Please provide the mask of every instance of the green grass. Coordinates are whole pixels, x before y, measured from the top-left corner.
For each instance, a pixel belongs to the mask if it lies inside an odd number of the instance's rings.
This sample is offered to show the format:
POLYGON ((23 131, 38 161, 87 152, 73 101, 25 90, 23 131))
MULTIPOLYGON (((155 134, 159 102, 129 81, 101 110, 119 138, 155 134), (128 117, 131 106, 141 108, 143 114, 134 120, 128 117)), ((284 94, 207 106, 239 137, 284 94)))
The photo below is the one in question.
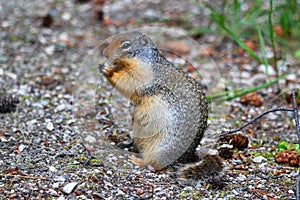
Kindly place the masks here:
MULTIPOLYGON (((264 45, 270 45, 275 56, 276 47, 279 47, 286 52, 292 50, 292 54, 298 57, 300 56, 300 6, 296 0, 275 1, 274 5, 272 0, 267 1, 261 0, 257 0, 250 2, 245 0, 241 1, 236 0, 232 1, 223 0, 221 5, 215 2, 211 3, 207 1, 195 1, 193 3, 201 8, 205 7, 210 10, 209 19, 218 27, 214 29, 212 25, 208 27, 194 27, 190 29, 189 33, 194 34, 209 33, 224 34, 236 41, 251 57, 259 63, 266 64, 265 58, 259 56, 254 52, 248 48, 244 41, 251 39, 255 39, 261 43, 261 38, 263 35, 264 45), (284 36, 282 37, 275 32, 275 25, 283 30, 284 36), (249 6, 247 10, 241 9, 247 5, 249 6)), ((274 69, 277 69, 277 59, 274 55, 273 65, 274 69)), ((265 48, 265 46, 261 46, 261 48, 265 48)))
POLYGON ((278 83, 279 80, 285 77, 283 74, 279 74, 277 63, 276 50, 281 49, 284 58, 286 54, 292 55, 296 58, 300 58, 300 4, 295 0, 275 1, 271 0, 267 1, 261 0, 257 0, 250 2, 245 0, 241 1, 236 0, 230 1, 224 0, 220 3, 215 2, 211 3, 208 1, 198 1, 194 0, 194 4, 200 8, 204 7, 210 10, 209 18, 210 18, 211 23, 218 26, 198 27, 190 29, 189 34, 195 34, 210 33, 223 34, 233 40, 242 48, 259 64, 264 64, 266 69, 266 74, 269 80, 268 82, 260 86, 247 89, 240 89, 232 91, 228 91, 212 95, 207 97, 208 101, 225 101, 240 97, 244 95, 272 85, 278 83), (261 48, 255 52, 248 47, 244 41, 248 40, 256 40, 261 48), (276 79, 272 81, 268 74, 270 64, 275 69, 276 73, 276 79), (266 47, 270 47, 274 56, 268 61, 266 47), (281 30, 283 34, 280 34, 274 30, 277 28, 281 30), (245 5, 249 8, 245 10, 245 5))
MULTIPOLYGON (((285 55, 291 55, 295 58, 300 58, 300 3, 296 0, 270 1, 260 0, 249 1, 247 0, 225 0, 221 1, 193 0, 194 6, 198 6, 201 11, 210 10, 210 15, 204 14, 209 12, 202 12, 198 14, 199 18, 209 18, 210 23, 205 27, 191 27, 189 21, 189 13, 174 19, 161 20, 164 22, 169 22, 176 21, 188 30, 189 35, 196 36, 203 34, 211 34, 222 35, 233 40, 242 48, 259 64, 264 64, 267 78, 267 83, 252 88, 244 89, 240 89, 214 94, 207 97, 208 101, 223 101, 230 100, 272 85, 277 84, 279 80, 286 76, 280 73, 277 64, 278 59, 276 56, 278 50, 282 52, 283 61, 287 56, 285 55), (254 50, 250 49, 245 42, 246 40, 256 41, 259 45, 259 50, 254 50), (270 65, 276 70, 276 76, 275 80, 269 75, 270 65), (274 55, 271 59, 267 57, 267 48, 271 49, 274 55)), ((280 89, 278 84, 276 88, 280 89)), ((296 69, 298 65, 294 65, 296 69)))
POLYGON ((259 86, 256 86, 251 88, 234 90, 232 91, 227 91, 210 95, 208 96, 207 97, 208 102, 210 103, 213 101, 220 102, 225 101, 229 101, 234 99, 245 95, 259 90, 270 86, 277 83, 282 79, 283 79, 288 75, 282 75, 282 76, 259 86))

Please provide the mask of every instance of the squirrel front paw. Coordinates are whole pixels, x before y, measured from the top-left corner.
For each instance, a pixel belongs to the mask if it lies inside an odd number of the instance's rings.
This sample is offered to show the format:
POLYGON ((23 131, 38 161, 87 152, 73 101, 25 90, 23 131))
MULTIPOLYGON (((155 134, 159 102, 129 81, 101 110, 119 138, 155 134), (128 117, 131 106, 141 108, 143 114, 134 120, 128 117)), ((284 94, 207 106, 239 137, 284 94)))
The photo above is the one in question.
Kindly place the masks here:
POLYGON ((100 63, 98 66, 98 71, 101 73, 103 73, 107 67, 109 65, 106 63, 100 63))

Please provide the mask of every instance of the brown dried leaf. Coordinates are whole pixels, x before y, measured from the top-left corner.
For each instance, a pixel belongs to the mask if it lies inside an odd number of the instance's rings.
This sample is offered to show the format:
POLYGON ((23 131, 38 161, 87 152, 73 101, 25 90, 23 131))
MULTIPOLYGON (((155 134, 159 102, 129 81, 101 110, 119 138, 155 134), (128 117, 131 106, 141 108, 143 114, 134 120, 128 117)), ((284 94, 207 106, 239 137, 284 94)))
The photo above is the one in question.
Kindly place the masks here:
POLYGON ((79 196, 82 194, 80 190, 75 190, 75 194, 79 196))
POLYGON ((275 33, 279 36, 283 38, 285 37, 285 34, 283 29, 280 25, 276 25, 274 28, 275 33))
MULTIPOLYGON (((287 94, 286 95, 286 100, 289 104, 293 104, 293 98, 291 93, 287 94)), ((296 101, 299 106, 300 103, 300 97, 297 91, 295 93, 296 97, 296 101)))
POLYGON ((246 46, 253 51, 255 51, 257 48, 257 42, 253 40, 249 40, 245 41, 246 46))
POLYGON ((234 169, 239 170, 244 170, 246 168, 244 164, 242 164, 234 166, 234 169))
POLYGON ((241 97, 241 102, 244 104, 250 105, 254 105, 254 106, 258 107, 262 106, 263 102, 263 98, 255 92, 251 93, 250 93, 241 97))
POLYGON ((136 194, 139 195, 143 194, 144 192, 144 190, 140 188, 136 188, 136 194))

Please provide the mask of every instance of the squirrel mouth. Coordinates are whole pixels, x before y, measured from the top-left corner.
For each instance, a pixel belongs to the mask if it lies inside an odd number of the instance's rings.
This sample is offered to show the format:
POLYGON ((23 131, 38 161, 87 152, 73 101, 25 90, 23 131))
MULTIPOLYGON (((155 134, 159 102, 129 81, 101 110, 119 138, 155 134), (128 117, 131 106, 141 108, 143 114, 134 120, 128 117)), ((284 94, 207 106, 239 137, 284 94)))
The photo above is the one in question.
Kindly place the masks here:
POLYGON ((122 71, 121 70, 125 67, 123 65, 118 58, 114 60, 113 61, 111 67, 113 68, 114 72, 122 71))
POLYGON ((116 72, 118 72, 125 68, 124 67, 118 60, 119 59, 115 59, 111 64, 106 63, 100 64, 99 63, 98 70, 106 76, 110 77, 116 72))

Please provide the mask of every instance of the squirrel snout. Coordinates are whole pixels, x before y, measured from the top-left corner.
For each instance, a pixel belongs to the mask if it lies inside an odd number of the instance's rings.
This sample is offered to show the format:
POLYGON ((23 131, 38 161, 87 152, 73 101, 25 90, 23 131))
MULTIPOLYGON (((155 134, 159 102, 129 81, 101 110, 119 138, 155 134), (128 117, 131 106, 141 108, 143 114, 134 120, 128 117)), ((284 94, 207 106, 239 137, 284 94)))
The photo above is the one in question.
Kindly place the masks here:
POLYGON ((103 56, 108 57, 108 53, 107 46, 103 51, 103 53, 102 51, 103 56))
POLYGON ((104 54, 102 55, 109 59, 110 63, 111 62, 116 58, 115 54, 117 53, 114 53, 111 49, 110 51, 109 47, 107 47, 103 50, 102 54, 104 54))

